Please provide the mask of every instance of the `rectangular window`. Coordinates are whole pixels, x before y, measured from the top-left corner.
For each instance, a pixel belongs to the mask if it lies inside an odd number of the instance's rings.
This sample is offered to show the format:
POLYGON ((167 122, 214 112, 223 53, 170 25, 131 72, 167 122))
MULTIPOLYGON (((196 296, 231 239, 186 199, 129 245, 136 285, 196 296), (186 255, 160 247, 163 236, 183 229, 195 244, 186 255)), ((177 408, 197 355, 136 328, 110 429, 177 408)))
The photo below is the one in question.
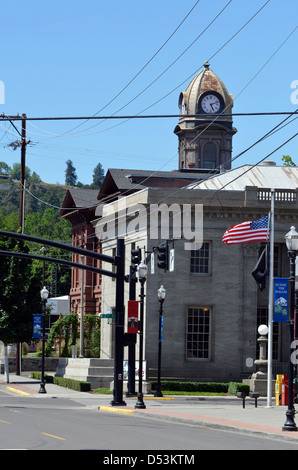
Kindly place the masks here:
POLYGON ((204 242, 202 246, 199 250, 191 250, 190 263, 190 272, 193 273, 198 273, 209 274, 210 272, 210 243, 208 242, 204 242))
POLYGON ((187 315, 187 350, 186 354, 187 358, 204 359, 209 359, 210 339, 210 335, 211 317, 210 308, 204 307, 189 307, 187 315))

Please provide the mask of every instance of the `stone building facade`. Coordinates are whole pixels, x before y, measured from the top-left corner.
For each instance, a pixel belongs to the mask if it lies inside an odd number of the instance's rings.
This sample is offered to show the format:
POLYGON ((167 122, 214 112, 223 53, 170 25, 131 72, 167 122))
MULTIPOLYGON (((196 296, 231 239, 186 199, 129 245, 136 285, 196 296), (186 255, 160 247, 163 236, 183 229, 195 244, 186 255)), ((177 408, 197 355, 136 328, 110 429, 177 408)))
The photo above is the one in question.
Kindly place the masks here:
MULTIPOLYGON (((164 308, 161 378, 203 381, 239 381, 252 375, 255 370, 254 361, 257 357, 257 327, 268 322, 268 286, 261 292, 251 274, 259 256, 263 244, 256 242, 228 246, 222 242, 222 236, 230 226, 249 220, 256 220, 268 214, 270 207, 269 193, 272 188, 276 189, 274 275, 280 277, 288 277, 289 264, 284 238, 291 226, 297 224, 297 205, 298 169, 267 164, 231 169, 232 138, 236 131, 232 123, 233 98, 217 75, 205 64, 204 70, 199 73, 179 97, 180 118, 175 130, 179 143, 179 157, 178 170, 171 172, 146 172, 141 170, 109 169, 102 187, 87 206, 66 200, 61 214, 69 218, 73 226, 74 240, 83 240, 82 245, 109 255, 116 254, 117 230, 125 231, 126 269, 128 275, 131 261, 131 250, 140 246, 143 258, 148 260, 148 276, 145 284, 144 325, 144 356, 147 378, 156 378, 157 370, 159 311, 157 290, 162 284, 167 291, 164 308), (200 206, 203 224, 202 244, 186 250, 183 234, 183 217, 178 220, 171 211, 162 212, 158 219, 158 235, 152 236, 152 221, 149 216, 152 207, 160 208, 161 204, 178 210, 182 216, 185 207, 191 208, 192 230, 195 224, 195 209, 200 206), (174 250, 174 269, 165 272, 157 267, 157 259, 151 260, 150 255, 165 238, 171 240, 169 247, 174 250), (103 238, 98 227, 104 227, 106 217, 114 217, 115 233, 103 238), (169 221, 169 234, 165 237, 161 231, 169 221)), ((107 276, 97 280, 93 276, 86 282, 88 301, 94 314, 112 312, 115 307, 115 281, 107 276)), ((288 360, 288 336, 286 324, 274 324, 273 373, 285 373, 288 360)), ((102 318, 101 358, 111 359, 114 354, 114 319, 102 318)), ((80 279, 74 275, 71 288, 72 305, 79 307, 80 279)), ((125 296, 125 330, 127 327, 127 303, 129 299, 129 287, 126 283, 125 296)), ((140 294, 138 282, 136 297, 140 294)))
MULTIPOLYGON (((257 326, 268 323, 268 282, 265 290, 261 292, 252 276, 252 272, 259 257, 262 243, 256 242, 228 246, 222 242, 222 236, 229 227, 247 220, 257 220, 270 212, 270 201, 261 196, 270 193, 270 189, 262 186, 245 186, 240 189, 244 179, 239 178, 238 189, 225 189, 215 198, 217 190, 204 188, 204 184, 177 192, 170 189, 149 188, 125 199, 127 210, 139 204, 147 208, 167 198, 173 205, 203 204, 203 246, 198 250, 185 250, 185 239, 174 239, 174 270, 165 272, 157 267, 157 259, 155 254, 154 274, 151 273, 151 261, 148 262, 148 275, 146 283, 144 343, 144 357, 147 367, 147 377, 156 378, 158 344, 159 310, 157 290, 162 284, 167 291, 164 308, 162 355, 162 378, 209 381, 226 381, 247 379, 255 370, 254 361, 258 356, 257 347, 257 326)), ((275 204, 275 249, 274 268, 276 277, 288 277, 289 263, 284 237, 292 224, 297 225, 297 191, 294 187, 298 172, 292 169, 287 177, 284 167, 265 167, 256 168, 258 179, 262 173, 266 181, 268 170, 275 173, 276 179, 285 184, 285 188, 276 188, 277 193, 280 197, 275 204)), ((288 337, 287 324, 274 324, 273 372, 285 374, 288 361, 288 337)), ((142 247, 143 256, 151 252, 163 239, 150 239, 150 221, 147 216, 146 225, 142 223, 142 229, 127 233, 126 242, 126 266, 129 267, 131 248, 142 247)), ((113 357, 113 324, 103 319, 102 326, 102 349, 105 357, 113 357)), ((112 280, 105 277, 102 281, 103 294, 102 303, 103 311, 114 308, 114 289, 112 280)), ((111 255, 116 246, 116 238, 102 242, 103 252, 111 255)), ((220 176, 208 181, 209 185, 220 186, 220 176)), ((110 208, 117 216, 117 208, 112 203, 110 208)), ((236 176, 232 170, 229 175, 231 182, 236 176)), ((126 308, 129 294, 127 285, 125 301, 126 308)))

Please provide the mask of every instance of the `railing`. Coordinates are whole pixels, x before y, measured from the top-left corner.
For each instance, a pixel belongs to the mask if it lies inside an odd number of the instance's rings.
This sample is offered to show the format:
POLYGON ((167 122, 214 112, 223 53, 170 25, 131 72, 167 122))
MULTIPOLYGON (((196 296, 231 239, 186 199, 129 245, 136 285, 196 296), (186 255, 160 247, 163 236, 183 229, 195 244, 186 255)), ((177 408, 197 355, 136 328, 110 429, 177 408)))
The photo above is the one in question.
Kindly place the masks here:
MULTIPOLYGON (((297 198, 297 194, 296 190, 281 190, 275 189, 275 202, 282 203, 296 203, 297 198)), ((271 190, 263 189, 259 189, 257 194, 257 198, 259 202, 267 202, 271 201, 271 190)))

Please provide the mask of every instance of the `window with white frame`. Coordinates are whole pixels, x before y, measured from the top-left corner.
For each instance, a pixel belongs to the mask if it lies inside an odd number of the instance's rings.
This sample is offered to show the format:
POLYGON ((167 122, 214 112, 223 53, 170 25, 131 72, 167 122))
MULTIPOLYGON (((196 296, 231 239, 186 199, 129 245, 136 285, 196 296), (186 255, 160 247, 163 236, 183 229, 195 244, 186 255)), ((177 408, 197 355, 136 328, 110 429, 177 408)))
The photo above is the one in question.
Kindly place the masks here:
POLYGON ((186 351, 186 355, 188 359, 192 358, 197 359, 208 359, 210 354, 210 344, 211 322, 211 309, 208 307, 188 307, 187 316, 187 334, 186 351))
POLYGON ((190 272, 193 273, 209 274, 210 272, 210 261, 211 247, 211 243, 209 242, 204 242, 199 250, 191 250, 190 259, 190 272))

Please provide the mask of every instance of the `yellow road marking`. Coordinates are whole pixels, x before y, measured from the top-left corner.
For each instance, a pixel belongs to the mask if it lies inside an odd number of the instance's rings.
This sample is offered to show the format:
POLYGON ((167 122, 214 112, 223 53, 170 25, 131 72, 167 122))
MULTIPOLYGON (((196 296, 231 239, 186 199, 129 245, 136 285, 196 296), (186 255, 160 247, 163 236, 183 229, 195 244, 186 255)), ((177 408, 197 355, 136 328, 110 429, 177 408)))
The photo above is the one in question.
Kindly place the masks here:
POLYGON ((51 437, 62 440, 67 440, 64 438, 60 437, 46 433, 42 432, 41 434, 51 437))
POLYGON ((0 422, 7 424, 11 424, 12 423, 2 420, 0 420, 0 422))
POLYGON ((30 395, 29 393, 21 391, 21 390, 16 389, 12 387, 8 387, 7 385, 6 389, 13 392, 23 396, 29 397, 30 395))
MULTIPOLYGON (((174 400, 174 397, 150 397, 144 396, 144 401, 149 400, 174 400)), ((138 398, 136 397, 132 397, 136 399, 138 398)))

